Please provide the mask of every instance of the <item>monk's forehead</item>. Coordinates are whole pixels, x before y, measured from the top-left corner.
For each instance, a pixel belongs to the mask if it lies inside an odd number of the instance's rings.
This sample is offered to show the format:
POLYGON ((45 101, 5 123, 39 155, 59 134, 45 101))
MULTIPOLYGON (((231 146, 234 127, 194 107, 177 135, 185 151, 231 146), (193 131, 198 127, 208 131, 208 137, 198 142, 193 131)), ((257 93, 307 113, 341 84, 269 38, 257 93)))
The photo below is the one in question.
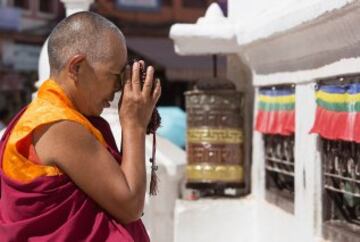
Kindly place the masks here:
POLYGON ((127 58, 127 51, 125 38, 117 33, 115 33, 111 31, 105 31, 102 39, 103 39, 103 48, 101 49, 106 50, 115 55, 124 55, 124 58, 127 58))

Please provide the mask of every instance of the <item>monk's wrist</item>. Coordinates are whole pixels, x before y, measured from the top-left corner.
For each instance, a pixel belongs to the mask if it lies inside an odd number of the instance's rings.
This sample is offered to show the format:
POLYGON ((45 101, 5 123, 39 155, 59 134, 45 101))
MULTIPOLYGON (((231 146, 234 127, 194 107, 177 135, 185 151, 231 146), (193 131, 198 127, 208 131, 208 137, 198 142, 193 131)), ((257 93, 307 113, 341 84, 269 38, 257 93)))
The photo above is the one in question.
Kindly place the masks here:
POLYGON ((127 126, 122 126, 124 134, 125 133, 134 134, 138 134, 142 135, 141 134, 145 135, 146 133, 146 128, 136 125, 125 125, 127 126))

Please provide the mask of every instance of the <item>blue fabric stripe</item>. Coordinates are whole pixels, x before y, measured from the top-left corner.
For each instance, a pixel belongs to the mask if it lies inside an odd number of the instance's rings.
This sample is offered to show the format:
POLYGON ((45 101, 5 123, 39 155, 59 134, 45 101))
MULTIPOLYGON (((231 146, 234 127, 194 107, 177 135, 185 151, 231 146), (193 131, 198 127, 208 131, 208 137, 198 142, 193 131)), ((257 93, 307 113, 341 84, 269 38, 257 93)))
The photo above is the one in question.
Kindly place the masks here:
POLYGON ((341 94, 347 93, 352 94, 356 94, 360 93, 360 83, 346 83, 348 84, 338 85, 321 85, 318 89, 328 93, 341 94))
POLYGON ((273 89, 275 90, 269 89, 260 89, 259 91, 261 95, 270 96, 284 96, 291 95, 295 94, 295 90, 293 89, 273 89))

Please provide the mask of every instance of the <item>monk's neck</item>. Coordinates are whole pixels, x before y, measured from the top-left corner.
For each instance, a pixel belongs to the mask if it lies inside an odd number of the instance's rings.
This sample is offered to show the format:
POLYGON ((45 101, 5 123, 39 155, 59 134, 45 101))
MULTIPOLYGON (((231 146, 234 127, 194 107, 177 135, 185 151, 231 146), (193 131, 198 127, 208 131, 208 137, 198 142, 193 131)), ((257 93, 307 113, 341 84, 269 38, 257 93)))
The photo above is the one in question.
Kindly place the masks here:
POLYGON ((63 91, 66 96, 70 101, 75 108, 79 110, 77 106, 77 104, 74 93, 74 89, 68 80, 67 82, 65 78, 60 75, 52 75, 51 77, 50 75, 50 80, 52 80, 56 82, 60 87, 63 91))

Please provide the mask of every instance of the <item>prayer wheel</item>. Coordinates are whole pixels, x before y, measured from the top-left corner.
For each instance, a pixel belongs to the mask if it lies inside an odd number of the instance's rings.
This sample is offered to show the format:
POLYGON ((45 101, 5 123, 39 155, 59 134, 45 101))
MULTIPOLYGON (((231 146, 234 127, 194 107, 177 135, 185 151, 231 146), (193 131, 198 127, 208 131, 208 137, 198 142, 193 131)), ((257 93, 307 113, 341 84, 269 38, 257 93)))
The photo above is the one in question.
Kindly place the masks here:
POLYGON ((194 90, 185 92, 187 116, 187 149, 188 161, 186 169, 186 188, 215 191, 215 194, 223 192, 227 188, 242 188, 244 183, 243 160, 243 132, 242 125, 243 121, 242 109, 243 97, 242 93, 236 91, 232 83, 217 80, 210 82, 203 82, 197 85, 194 90))

